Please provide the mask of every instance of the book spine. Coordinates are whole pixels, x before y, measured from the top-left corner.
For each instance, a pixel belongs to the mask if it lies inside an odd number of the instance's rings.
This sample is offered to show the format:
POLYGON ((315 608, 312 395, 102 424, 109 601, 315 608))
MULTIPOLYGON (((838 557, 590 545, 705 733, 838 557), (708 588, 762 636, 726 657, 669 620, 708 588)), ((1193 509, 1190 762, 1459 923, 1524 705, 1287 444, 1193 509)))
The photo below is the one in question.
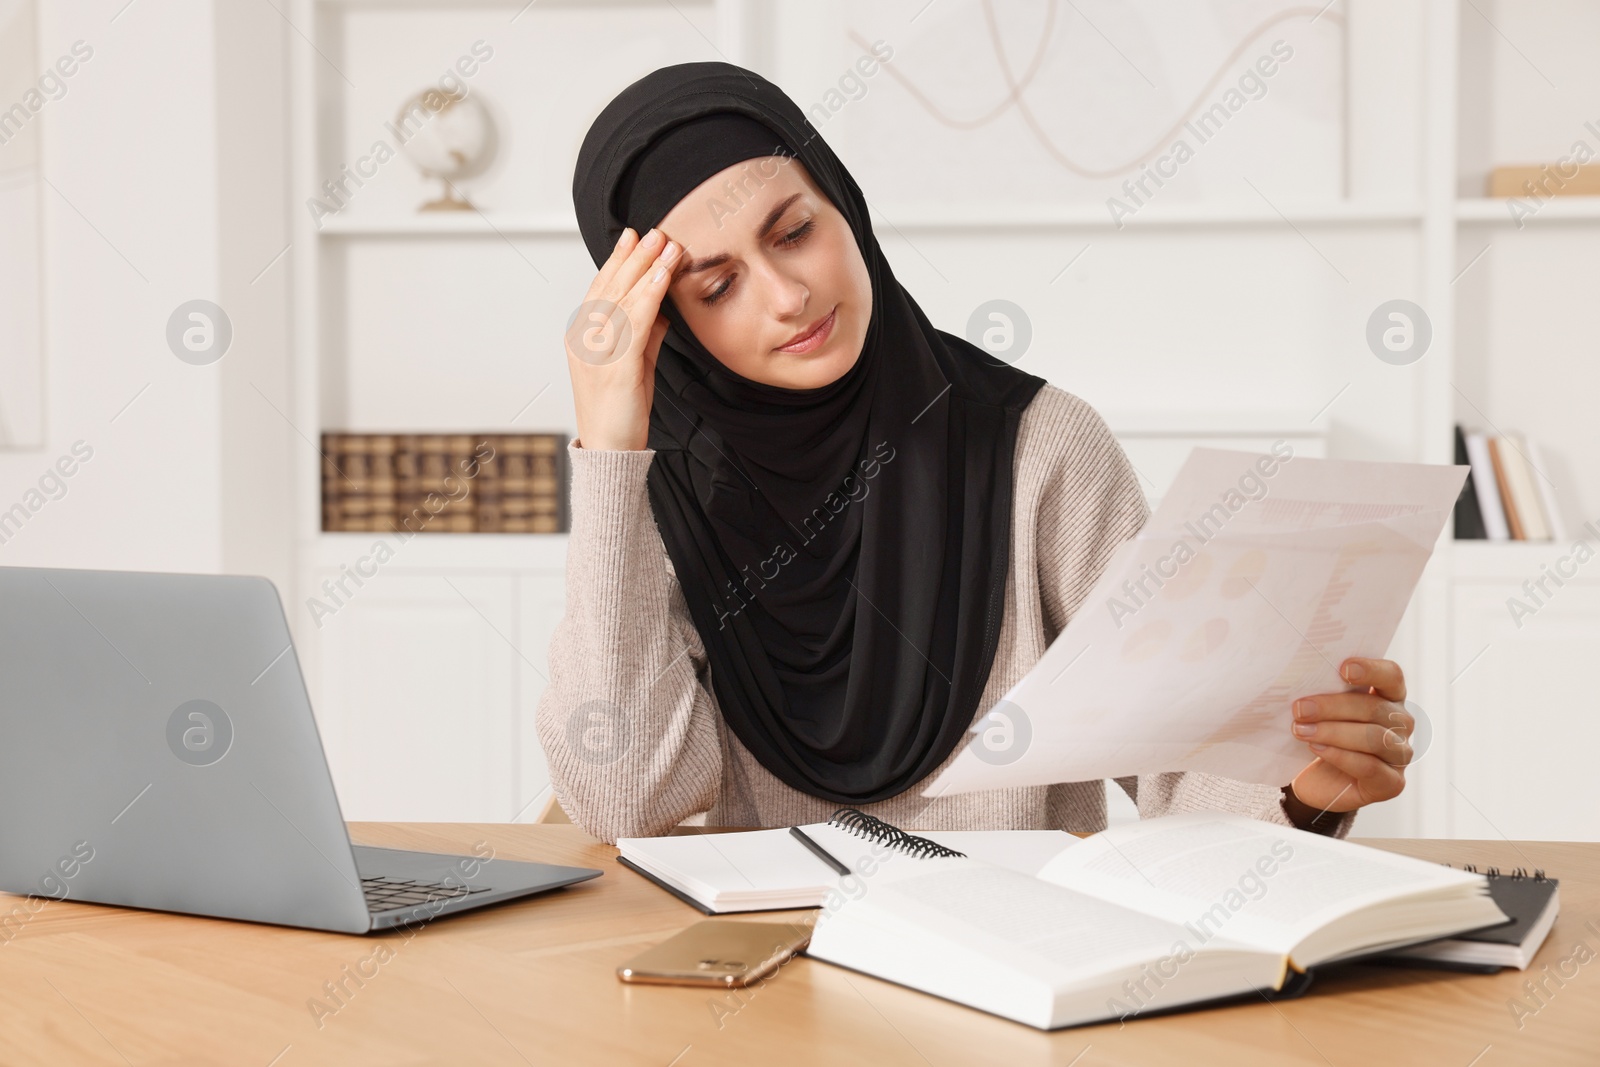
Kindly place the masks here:
POLYGON ((1499 494, 1485 432, 1473 431, 1467 434, 1466 442, 1472 468, 1472 480, 1476 490, 1487 535, 1491 541, 1505 541, 1509 539, 1509 528, 1503 504, 1499 494))
POLYGON ((477 528, 473 497, 475 478, 471 475, 476 469, 475 451, 477 439, 471 435, 455 434, 446 437, 446 472, 441 484, 448 500, 445 529, 449 532, 475 532, 477 528))
POLYGON ((396 436, 396 450, 394 459, 396 488, 394 509, 390 517, 395 529, 405 537, 425 529, 427 513, 418 509, 418 487, 420 483, 418 464, 419 440, 416 434, 405 434, 396 436))
POLYGON ((396 443, 394 435, 378 434, 369 437, 370 469, 370 512, 366 528, 373 531, 387 531, 391 529, 396 508, 396 493, 397 489, 395 463, 396 443))
POLYGON ((1511 492, 1503 452, 1503 443, 1499 435, 1487 435, 1488 448, 1495 475, 1495 480, 1510 531, 1511 540, 1526 540, 1526 532, 1516 506, 1516 502, 1511 492))
POLYGON ((1518 435, 1513 431, 1500 436, 1498 440, 1498 452, 1514 510, 1522 526, 1523 539, 1533 541, 1544 540, 1542 516, 1534 495, 1534 490, 1523 461, 1522 444, 1518 435))
POLYGON ((432 533, 443 532, 448 529, 449 502, 445 480, 449 473, 448 441, 441 436, 434 434, 417 435, 418 446, 416 495, 412 506, 420 510, 427 521, 423 531, 432 533))
POLYGON ((1566 523, 1561 513, 1555 493, 1555 488, 1549 476, 1549 462, 1544 450, 1537 440, 1529 439, 1527 443, 1529 460, 1534 469, 1533 474, 1540 493, 1544 511, 1549 527, 1551 539, 1557 541, 1566 541, 1568 537, 1566 523))
POLYGON ((321 435, 321 517, 320 528, 327 533, 338 529, 337 523, 342 500, 341 483, 336 457, 340 435, 336 433, 326 432, 321 435))
POLYGON ((509 533, 531 533, 532 481, 529 434, 506 435, 502 438, 503 450, 500 455, 501 467, 501 515, 502 531, 509 533))
MULTIPOLYGON (((1464 483, 1454 509, 1454 537, 1458 540, 1481 540, 1487 537, 1481 508, 1473 479, 1469 474, 1464 483)), ((1470 465, 1466 444, 1464 428, 1458 422, 1454 428, 1454 458, 1457 465, 1470 465)))
POLYGON ((561 454, 559 440, 555 435, 542 434, 529 436, 529 508, 530 532, 543 533, 559 532, 563 528, 562 513, 562 489, 559 464, 561 454))
POLYGON ((337 529, 343 531, 364 531, 370 529, 372 510, 372 489, 371 458, 368 440, 361 434, 346 433, 340 435, 340 446, 337 457, 343 487, 337 529))
POLYGON ((1527 442, 1521 433, 1513 431, 1506 435, 1508 450, 1504 455, 1508 461, 1509 471, 1519 513, 1523 516, 1529 540, 1549 540, 1550 536, 1533 470, 1527 458, 1527 442))
POLYGON ((501 504, 501 453, 503 446, 503 435, 481 435, 480 440, 482 445, 476 481, 474 513, 478 532, 504 532, 501 504))

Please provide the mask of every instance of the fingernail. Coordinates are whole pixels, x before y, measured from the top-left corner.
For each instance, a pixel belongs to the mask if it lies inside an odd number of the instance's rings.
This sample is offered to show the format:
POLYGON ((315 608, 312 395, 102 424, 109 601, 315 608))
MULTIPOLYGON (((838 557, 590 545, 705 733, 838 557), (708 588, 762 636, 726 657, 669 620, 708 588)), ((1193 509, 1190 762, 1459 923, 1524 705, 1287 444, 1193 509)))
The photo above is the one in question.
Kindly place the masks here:
POLYGON ((1298 736, 1303 737, 1309 737, 1313 735, 1317 729, 1316 724, 1296 722, 1292 727, 1293 732, 1298 736))
POLYGON ((1308 746, 1316 751, 1322 751, 1326 750, 1328 746, 1325 744, 1312 742, 1308 746))
POLYGON ((1293 706, 1293 710, 1294 714, 1297 719, 1308 719, 1315 715, 1317 708, 1314 701, 1307 699, 1302 699, 1295 702, 1293 706))
POLYGON ((665 276, 666 272, 666 268, 663 266, 657 268, 652 277, 652 282, 660 282, 665 276))
POLYGON ((624 227, 617 240, 615 247, 619 247, 632 231, 631 227, 624 227))
POLYGON ((670 261, 676 257, 681 247, 675 241, 669 240, 661 253, 662 258, 670 261))
POLYGON ((647 245, 652 245, 658 240, 660 235, 658 229, 653 228, 648 231, 642 242, 647 245))
POLYGON ((1347 680, 1353 682, 1361 680, 1365 674, 1364 668, 1358 663, 1352 662, 1346 666, 1345 676, 1347 680))

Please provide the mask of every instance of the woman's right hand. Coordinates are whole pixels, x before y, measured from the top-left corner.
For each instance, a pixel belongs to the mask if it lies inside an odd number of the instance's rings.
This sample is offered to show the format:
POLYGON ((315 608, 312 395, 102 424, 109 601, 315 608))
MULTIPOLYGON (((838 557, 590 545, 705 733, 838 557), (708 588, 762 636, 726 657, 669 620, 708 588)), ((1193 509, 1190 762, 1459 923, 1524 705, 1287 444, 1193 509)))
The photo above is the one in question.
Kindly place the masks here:
POLYGON ((608 260, 600 268, 573 323, 566 332, 566 348, 575 401, 579 446, 586 449, 637 450, 646 449, 656 361, 669 320, 659 314, 660 304, 672 280, 672 270, 682 248, 654 228, 641 239, 632 228, 625 228, 608 260))

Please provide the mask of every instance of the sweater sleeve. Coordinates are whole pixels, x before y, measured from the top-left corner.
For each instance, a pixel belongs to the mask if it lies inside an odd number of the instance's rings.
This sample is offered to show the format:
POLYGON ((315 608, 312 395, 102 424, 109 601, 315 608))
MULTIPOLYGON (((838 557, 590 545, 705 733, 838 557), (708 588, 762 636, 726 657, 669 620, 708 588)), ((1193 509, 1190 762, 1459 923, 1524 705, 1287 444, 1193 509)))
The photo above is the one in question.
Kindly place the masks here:
POLYGON ((569 816, 591 834, 609 843, 622 836, 656 836, 715 804, 723 767, 717 714, 706 685, 707 658, 648 504, 646 479, 655 451, 592 450, 569 444, 572 520, 566 568, 566 602, 549 649, 549 680, 536 709, 536 728, 547 759, 555 796, 569 816))
MULTIPOLYGON (((1053 467, 1039 504, 1038 521, 1040 584, 1046 641, 1054 641, 1080 606, 1121 542, 1137 534, 1152 514, 1133 465, 1101 416, 1088 403, 1065 391, 1048 390, 1037 399, 1061 406, 1060 416, 1048 419, 1058 440, 1045 444, 1053 454, 1053 467)), ((1115 779, 1134 801, 1142 819, 1190 811, 1220 810, 1235 812, 1293 827, 1280 787, 1250 783, 1190 770, 1115 779)), ((1346 812, 1323 833, 1339 837, 1348 836, 1355 812, 1346 812)))

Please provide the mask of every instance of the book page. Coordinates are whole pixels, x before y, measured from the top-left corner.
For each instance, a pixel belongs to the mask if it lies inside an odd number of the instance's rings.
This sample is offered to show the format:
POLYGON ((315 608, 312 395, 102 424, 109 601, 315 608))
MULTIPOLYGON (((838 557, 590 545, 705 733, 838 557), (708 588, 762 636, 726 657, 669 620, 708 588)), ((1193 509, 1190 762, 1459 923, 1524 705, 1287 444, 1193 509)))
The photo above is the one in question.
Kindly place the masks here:
POLYGON ((1280 987, 1287 962, 1281 954, 1219 938, 1204 946, 1178 925, 1135 909, 970 859, 916 860, 884 868, 857 887, 857 894, 826 908, 816 925, 808 954, 1039 1026, 1120 1017, 1229 994, 1280 987))
MULTIPOLYGON (((1173 953, 1185 931, 1166 919, 968 858, 913 861, 881 869, 875 877, 867 877, 859 893, 841 904, 842 910, 872 908, 876 917, 892 916, 894 924, 939 931, 943 936, 1051 982, 1061 983, 1068 974, 1081 978, 1141 965, 1173 953)), ((831 925, 827 911, 817 922, 818 937, 831 925)))
POLYGON ((1089 595, 1039 661, 972 729, 974 737, 922 795, 929 796, 1191 769, 1249 782, 1282 785, 1310 762, 1314 754, 1290 732, 1292 700, 1302 696, 1349 690, 1336 668, 1348 655, 1381 656, 1387 650, 1468 471, 1468 467, 1260 456, 1244 452, 1195 448, 1145 529, 1118 546, 1089 595))
POLYGON ((913 874, 893 883, 897 895, 931 909, 999 941, 1025 948, 1069 969, 1079 969, 1092 960, 1097 971, 1110 962, 1127 958, 1141 961, 1169 952, 1178 930, 1164 920, 1035 879, 1026 878, 983 864, 973 863, 913 874))
POLYGON ((1155 819, 1097 834, 1049 863, 1040 873, 1040 879, 1144 909, 1178 923, 1203 941, 1222 935, 1287 952, 1309 934, 1341 916, 1377 903, 1416 893, 1481 882, 1481 876, 1235 814, 1197 813, 1155 819))

